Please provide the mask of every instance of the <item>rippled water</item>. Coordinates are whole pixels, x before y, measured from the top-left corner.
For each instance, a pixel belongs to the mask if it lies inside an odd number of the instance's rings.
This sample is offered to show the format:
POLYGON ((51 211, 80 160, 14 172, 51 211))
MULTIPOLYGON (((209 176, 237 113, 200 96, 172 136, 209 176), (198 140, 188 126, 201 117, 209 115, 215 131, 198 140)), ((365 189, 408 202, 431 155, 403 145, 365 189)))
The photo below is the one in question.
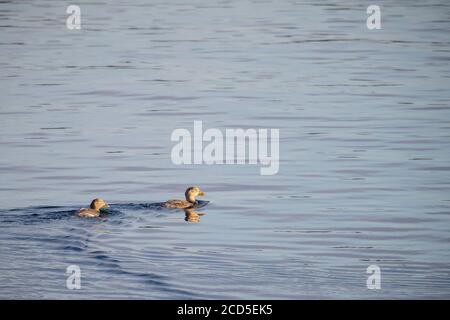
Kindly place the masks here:
POLYGON ((0 180, 0 298, 353 298, 450 298, 450 91, 450 6, 447 1, 377 1, 382 10, 382 30, 366 29, 366 1, 128 1, 125 5, 114 1, 80 1, 82 30, 67 30, 65 26, 67 1, 22 1, 0 1, 0 180), (206 128, 279 128, 281 166, 277 176, 259 176, 259 166, 243 165, 208 166, 204 165, 176 166, 170 161, 171 133, 176 128, 192 129, 194 120, 202 120, 206 128), (149 204, 182 196, 187 185, 201 185, 210 203, 198 211, 206 215, 186 217, 183 211, 157 208, 149 204), (111 214, 95 219, 74 218, 74 211, 100 196, 112 204, 111 214), (66 289, 66 267, 72 264, 81 266, 81 290, 66 289), (368 290, 366 268, 373 263, 381 268, 381 290, 368 290))

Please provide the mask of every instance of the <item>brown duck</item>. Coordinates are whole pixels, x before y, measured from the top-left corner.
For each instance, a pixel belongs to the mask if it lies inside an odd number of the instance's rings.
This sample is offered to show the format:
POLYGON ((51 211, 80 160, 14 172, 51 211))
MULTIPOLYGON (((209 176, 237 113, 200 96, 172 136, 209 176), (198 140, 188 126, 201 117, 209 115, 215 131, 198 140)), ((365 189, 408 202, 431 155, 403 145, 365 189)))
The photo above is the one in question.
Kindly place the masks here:
POLYGON ((83 208, 78 211, 77 216, 82 217, 98 217, 100 214, 100 209, 105 208, 109 208, 109 206, 103 199, 97 198, 91 201, 90 208, 83 208))
POLYGON ((196 199, 197 196, 204 196, 205 192, 201 191, 199 187, 193 186, 195 187, 190 187, 186 190, 185 195, 186 200, 169 200, 163 203, 163 207, 168 208, 179 208, 183 209, 195 207, 198 203, 196 199))

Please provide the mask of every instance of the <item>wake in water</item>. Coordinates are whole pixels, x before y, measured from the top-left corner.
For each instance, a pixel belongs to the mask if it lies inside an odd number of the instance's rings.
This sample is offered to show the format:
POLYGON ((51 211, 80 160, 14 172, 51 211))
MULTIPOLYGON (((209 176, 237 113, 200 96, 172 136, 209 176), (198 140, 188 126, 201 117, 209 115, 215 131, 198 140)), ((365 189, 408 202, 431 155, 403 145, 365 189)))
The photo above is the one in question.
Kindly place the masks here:
MULTIPOLYGON (((6 278, 0 282, 0 297, 4 297, 10 286, 15 286, 14 297, 79 297, 78 293, 66 289, 64 277, 67 266, 78 265, 86 277, 81 298, 87 295, 103 298, 108 297, 122 297, 120 291, 107 289, 112 285, 103 279, 113 278, 129 294, 142 298, 152 296, 156 298, 172 297, 187 298, 197 297, 196 293, 189 289, 172 283, 171 278, 152 262, 159 259, 161 263, 173 260, 173 250, 165 244, 163 249, 155 245, 159 239, 170 237, 169 226, 191 232, 183 226, 183 220, 191 222, 199 222, 201 214, 192 209, 186 210, 164 208, 162 203, 114 203, 106 210, 102 210, 101 216, 92 218, 77 218, 78 206, 33 206, 24 208, 4 209, 0 210, 0 259, 1 263, 0 272, 6 278), (11 270, 18 276, 10 277, 11 270), (40 279, 31 289, 29 285, 34 283, 40 279), (140 244, 133 244, 136 239, 140 244)), ((199 206, 204 206, 208 202, 200 202, 199 206)))
MULTIPOLYGON (((14 223, 32 224, 49 221, 75 218, 80 219, 84 219, 76 216, 80 207, 72 206, 31 206, 31 207, 0 210, 0 224, 14 223)), ((156 203, 119 203, 111 204, 109 208, 101 211, 98 219, 104 219, 112 217, 119 218, 129 214, 133 214, 134 211, 149 211, 149 213, 169 214, 175 212, 180 212, 180 209, 166 208, 164 206, 164 202, 158 202, 156 203)), ((200 216, 205 214, 200 214, 195 211, 195 209, 206 207, 205 206, 210 202, 198 200, 193 208, 183 209, 186 214, 186 221, 194 222, 198 222, 193 216, 197 214, 200 216)))

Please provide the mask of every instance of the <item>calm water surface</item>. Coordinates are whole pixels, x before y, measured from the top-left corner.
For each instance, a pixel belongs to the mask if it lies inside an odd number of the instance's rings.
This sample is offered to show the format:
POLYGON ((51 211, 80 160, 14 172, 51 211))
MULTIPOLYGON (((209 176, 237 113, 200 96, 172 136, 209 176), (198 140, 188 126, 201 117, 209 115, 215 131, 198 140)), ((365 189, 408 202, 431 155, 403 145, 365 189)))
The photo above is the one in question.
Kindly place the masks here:
POLYGON ((0 298, 64 299, 93 298, 297 299, 302 298, 450 298, 450 4, 446 1, 377 1, 382 9, 382 30, 368 30, 365 23, 368 1, 128 1, 125 5, 115 1, 76 1, 82 12, 82 30, 72 32, 65 27, 67 1, 0 1, 0 298), (258 165, 176 166, 170 160, 172 130, 180 128, 192 129, 194 120, 202 120, 205 128, 279 128, 281 166, 277 176, 260 176, 258 165), (184 211, 159 209, 148 204, 182 196, 187 185, 200 185, 207 193, 208 206, 201 209, 200 223, 186 222, 184 211), (113 204, 109 216, 93 219, 75 219, 74 210, 87 205, 95 197, 102 197, 113 204), (66 289, 66 266, 78 264, 82 271, 81 290, 66 289), (368 290, 366 268, 373 263, 381 268, 381 290, 368 290))

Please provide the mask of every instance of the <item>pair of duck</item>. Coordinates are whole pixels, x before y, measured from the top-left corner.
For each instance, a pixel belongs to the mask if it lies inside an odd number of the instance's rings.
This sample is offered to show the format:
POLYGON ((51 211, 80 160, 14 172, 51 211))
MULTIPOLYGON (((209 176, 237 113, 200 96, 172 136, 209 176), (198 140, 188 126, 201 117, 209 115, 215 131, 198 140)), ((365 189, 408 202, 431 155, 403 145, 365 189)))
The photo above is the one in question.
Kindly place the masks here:
MULTIPOLYGON (((198 203, 196 199, 197 196, 204 196, 205 192, 201 191, 199 187, 190 187, 185 191, 185 196, 186 200, 169 200, 163 203, 162 202, 162 207, 168 208, 172 208, 189 209, 194 208, 198 203)), ((100 214, 100 210, 105 208, 109 208, 109 206, 103 199, 97 198, 92 201, 89 208, 83 208, 78 211, 77 216, 82 217, 98 217, 100 214)))

